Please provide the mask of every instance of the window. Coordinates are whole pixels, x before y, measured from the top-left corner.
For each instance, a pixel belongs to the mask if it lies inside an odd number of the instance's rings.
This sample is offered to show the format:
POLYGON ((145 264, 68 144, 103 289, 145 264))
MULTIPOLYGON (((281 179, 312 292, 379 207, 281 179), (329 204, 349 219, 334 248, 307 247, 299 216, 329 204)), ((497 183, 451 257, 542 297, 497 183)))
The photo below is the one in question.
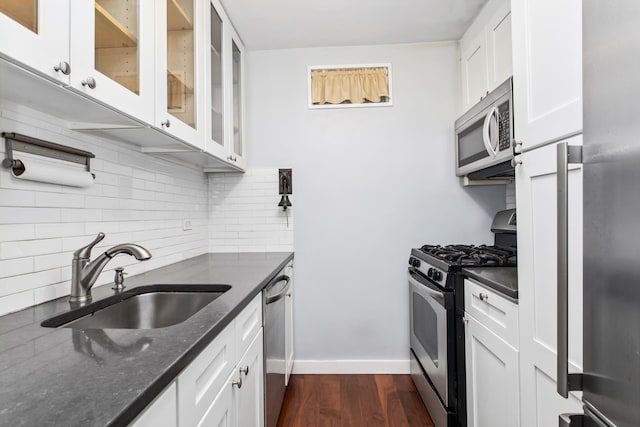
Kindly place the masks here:
POLYGON ((369 107, 376 106, 391 106, 391 64, 363 64, 361 65, 317 66, 308 66, 308 87, 309 109, 319 108, 369 107))

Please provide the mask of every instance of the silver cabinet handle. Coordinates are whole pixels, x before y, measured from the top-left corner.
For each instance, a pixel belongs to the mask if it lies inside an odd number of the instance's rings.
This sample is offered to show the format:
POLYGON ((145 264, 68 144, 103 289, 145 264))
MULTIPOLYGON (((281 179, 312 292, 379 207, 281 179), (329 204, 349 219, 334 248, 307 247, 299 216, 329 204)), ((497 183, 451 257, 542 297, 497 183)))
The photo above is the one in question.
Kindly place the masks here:
POLYGON ((65 75, 69 75, 71 71, 71 68, 69 63, 65 61, 61 61, 61 62, 53 67, 55 71, 60 72, 61 72, 65 75))
POLYGON ((239 390, 242 386, 242 378, 241 375, 237 381, 235 380, 232 381, 232 386, 236 386, 239 390))
POLYGON ((487 301, 489 297, 489 295, 487 294, 480 293, 479 296, 480 300, 483 301, 487 301))
POLYGON ((568 374, 568 285, 569 281, 568 272, 568 169, 569 163, 582 163, 582 146, 569 146, 567 142, 562 142, 557 145, 557 281, 557 392, 564 398, 568 398, 568 391, 582 390, 582 374, 568 374))
POLYGON ((244 376, 248 376, 249 372, 249 367, 247 364, 247 366, 243 368, 241 367, 239 370, 240 373, 246 375, 244 376))
POLYGON ((168 128, 172 125, 171 124, 169 119, 167 119, 161 122, 161 126, 164 127, 168 128))
POLYGON ((83 86, 87 86, 91 89, 95 89, 97 84, 96 83, 95 79, 92 77, 87 77, 86 79, 81 81, 81 85, 83 86))

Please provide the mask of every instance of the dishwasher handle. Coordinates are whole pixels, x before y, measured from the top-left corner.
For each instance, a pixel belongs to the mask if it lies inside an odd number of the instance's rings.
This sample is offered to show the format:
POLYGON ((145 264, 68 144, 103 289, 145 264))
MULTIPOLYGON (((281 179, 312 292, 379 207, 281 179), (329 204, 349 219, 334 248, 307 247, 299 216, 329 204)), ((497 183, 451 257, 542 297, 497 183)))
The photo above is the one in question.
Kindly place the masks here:
POLYGON ((278 293, 274 295, 268 295, 268 290, 265 299, 265 304, 270 304, 278 301, 283 298, 288 291, 290 284, 290 277, 286 275, 282 275, 275 278, 271 284, 264 289, 269 289, 273 287, 278 283, 286 281, 286 284, 282 290, 278 293))

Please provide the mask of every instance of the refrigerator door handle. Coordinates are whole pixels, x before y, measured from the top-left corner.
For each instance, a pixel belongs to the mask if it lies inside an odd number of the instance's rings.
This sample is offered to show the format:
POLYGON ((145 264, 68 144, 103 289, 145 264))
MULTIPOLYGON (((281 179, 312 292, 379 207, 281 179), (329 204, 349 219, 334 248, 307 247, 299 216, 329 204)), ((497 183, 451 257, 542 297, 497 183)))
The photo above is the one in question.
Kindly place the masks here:
POLYGON ((569 254, 568 249, 568 163, 582 163, 582 146, 569 146, 567 142, 562 142, 557 145, 557 393, 567 399, 569 391, 582 390, 582 374, 568 374, 568 367, 568 258, 569 254))
POLYGON ((585 416, 582 414, 560 414, 559 417, 558 427, 584 427, 584 420, 585 416))

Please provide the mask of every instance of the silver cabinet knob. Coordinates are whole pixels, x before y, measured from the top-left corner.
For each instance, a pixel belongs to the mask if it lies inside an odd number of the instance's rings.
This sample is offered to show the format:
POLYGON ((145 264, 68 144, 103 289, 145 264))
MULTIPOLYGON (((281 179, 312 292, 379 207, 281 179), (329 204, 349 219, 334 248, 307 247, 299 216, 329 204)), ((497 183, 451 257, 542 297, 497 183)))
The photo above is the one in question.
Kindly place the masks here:
POLYGON ((61 62, 53 67, 55 71, 63 73, 65 75, 69 75, 71 71, 70 65, 69 63, 65 61, 61 61, 61 62))
POLYGON ((247 364, 247 366, 243 368, 241 367, 239 370, 240 373, 245 375, 246 377, 249 373, 249 367, 247 364))
POLYGON ((97 84, 96 83, 95 79, 92 77, 87 77, 86 79, 81 81, 81 85, 83 86, 87 86, 91 89, 95 89, 97 84))
POLYGON ((514 167, 514 168, 523 163, 521 158, 519 157, 517 158, 515 157, 511 159, 511 166, 514 167))
POLYGON ((239 379, 237 381, 235 380, 232 381, 232 386, 236 386, 239 390, 242 386, 242 377, 239 377, 239 379))
POLYGON ((489 296, 486 294, 481 293, 480 292, 479 297, 481 301, 485 301, 488 300, 489 296))
POLYGON ((165 120, 161 122, 161 126, 168 128, 171 126, 170 120, 168 119, 165 120))

